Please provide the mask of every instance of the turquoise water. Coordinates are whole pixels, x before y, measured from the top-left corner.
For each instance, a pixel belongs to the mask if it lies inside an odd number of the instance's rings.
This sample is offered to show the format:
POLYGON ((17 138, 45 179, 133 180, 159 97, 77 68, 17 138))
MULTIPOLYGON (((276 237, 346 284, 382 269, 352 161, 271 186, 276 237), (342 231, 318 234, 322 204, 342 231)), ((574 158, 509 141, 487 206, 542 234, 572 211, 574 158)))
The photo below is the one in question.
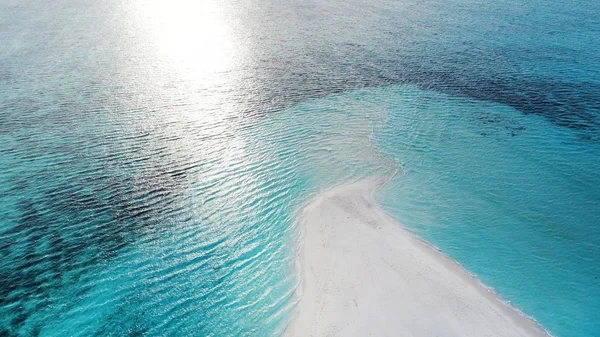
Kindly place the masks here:
POLYGON ((277 336, 284 333, 298 299, 295 259, 298 246, 297 214, 314 194, 330 186, 376 176, 392 177, 376 197, 384 208, 408 228, 455 259, 505 298, 559 337, 600 335, 600 226, 600 78, 598 2, 498 1, 290 1, 110 1, 65 0, 53 1, 0 1, 0 318, 0 336, 120 336, 124 335, 277 336))
POLYGON ((409 96, 397 90, 398 100, 389 103, 390 119, 377 139, 387 153, 401 160, 406 173, 394 178, 381 194, 381 201, 387 210, 408 227, 460 262, 517 307, 533 316, 545 327, 559 336, 590 336, 598 333, 597 314, 600 310, 600 279, 598 275, 598 239, 600 235, 600 176, 597 171, 600 166, 600 143, 591 144, 537 116, 524 116, 513 109, 500 105, 442 96, 432 93, 417 93, 409 96))

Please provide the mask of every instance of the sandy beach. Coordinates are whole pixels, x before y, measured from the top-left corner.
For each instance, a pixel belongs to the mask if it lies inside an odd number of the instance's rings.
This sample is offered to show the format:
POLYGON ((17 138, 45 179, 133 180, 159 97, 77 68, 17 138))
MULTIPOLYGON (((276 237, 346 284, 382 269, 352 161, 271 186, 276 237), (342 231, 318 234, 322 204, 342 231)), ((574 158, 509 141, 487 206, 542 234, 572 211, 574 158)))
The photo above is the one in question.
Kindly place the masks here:
POLYGON ((302 235, 299 262, 302 277, 301 297, 294 320, 287 331, 287 336, 463 336, 549 336, 539 325, 502 301, 459 265, 426 243, 411 234, 397 222, 379 208, 371 196, 378 182, 361 182, 337 187, 320 194, 304 209, 301 220, 302 235))

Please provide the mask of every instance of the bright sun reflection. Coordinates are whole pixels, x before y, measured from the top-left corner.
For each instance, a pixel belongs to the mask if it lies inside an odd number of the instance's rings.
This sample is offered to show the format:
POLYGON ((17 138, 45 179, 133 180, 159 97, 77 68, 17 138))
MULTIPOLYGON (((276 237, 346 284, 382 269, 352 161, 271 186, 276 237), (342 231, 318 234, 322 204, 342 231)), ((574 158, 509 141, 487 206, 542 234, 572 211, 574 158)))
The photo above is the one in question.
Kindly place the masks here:
POLYGON ((186 75, 197 79, 230 69, 233 64, 235 53, 232 32, 228 24, 228 19, 222 6, 218 1, 169 0, 149 0, 141 2, 138 8, 142 13, 145 29, 149 33, 148 40, 155 45, 159 54, 175 67, 179 71, 186 75))

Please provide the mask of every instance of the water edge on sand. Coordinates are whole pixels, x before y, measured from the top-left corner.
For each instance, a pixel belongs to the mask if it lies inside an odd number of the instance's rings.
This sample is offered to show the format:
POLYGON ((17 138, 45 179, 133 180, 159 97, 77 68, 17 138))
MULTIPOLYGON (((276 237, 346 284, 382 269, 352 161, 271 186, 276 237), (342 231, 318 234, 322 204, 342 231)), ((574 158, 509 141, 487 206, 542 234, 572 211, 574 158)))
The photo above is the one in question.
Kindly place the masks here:
POLYGON ((295 318, 287 332, 287 336, 550 336, 547 332, 533 320, 505 302, 461 266, 424 241, 414 236, 378 207, 372 196, 373 191, 381 185, 381 181, 370 180, 340 185, 319 194, 304 208, 300 221, 301 232, 299 266, 301 277, 301 295, 295 318))

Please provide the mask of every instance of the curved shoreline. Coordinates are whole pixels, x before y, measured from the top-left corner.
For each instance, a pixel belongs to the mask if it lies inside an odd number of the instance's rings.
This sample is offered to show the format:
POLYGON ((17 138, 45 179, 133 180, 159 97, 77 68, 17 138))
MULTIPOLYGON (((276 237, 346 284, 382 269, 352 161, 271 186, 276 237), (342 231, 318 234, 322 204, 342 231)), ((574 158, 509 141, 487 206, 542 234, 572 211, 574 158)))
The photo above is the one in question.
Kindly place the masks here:
POLYGON ((540 325, 502 300, 475 277, 457 263, 427 243, 411 234, 396 221, 380 209, 372 197, 372 193, 382 182, 363 181, 357 183, 341 185, 317 195, 303 210, 300 221, 301 231, 299 264, 301 271, 301 298, 298 304, 296 316, 286 332, 288 336, 515 336, 550 336, 540 325))

